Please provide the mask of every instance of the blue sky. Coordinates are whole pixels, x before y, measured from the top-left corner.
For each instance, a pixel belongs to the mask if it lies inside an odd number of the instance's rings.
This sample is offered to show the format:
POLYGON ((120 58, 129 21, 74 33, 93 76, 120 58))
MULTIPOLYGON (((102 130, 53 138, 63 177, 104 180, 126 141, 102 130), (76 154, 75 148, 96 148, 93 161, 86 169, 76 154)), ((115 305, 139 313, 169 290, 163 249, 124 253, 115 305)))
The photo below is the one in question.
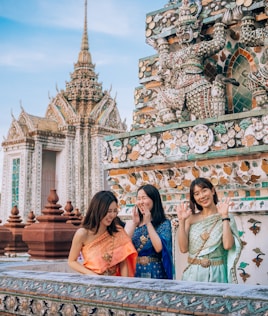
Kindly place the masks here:
MULTIPOLYGON (((0 131, 1 143, 6 136, 12 120, 11 112, 17 119, 21 111, 20 103, 26 111, 33 115, 44 116, 49 102, 49 96, 54 97, 57 93, 57 89, 65 89, 65 82, 70 80, 70 74, 77 59, 81 44, 84 21, 84 0, 0 0, 0 7, 0 131)), ((99 75, 99 81, 103 83, 103 89, 112 89, 112 97, 117 96, 118 107, 122 119, 126 118, 129 127, 132 121, 132 112, 134 108, 134 88, 139 86, 138 75, 138 62, 140 58, 155 54, 154 49, 145 43, 145 19, 147 13, 163 8, 168 0, 110 0, 98 1, 88 0, 88 8, 87 12, 89 44, 93 62, 96 66, 95 70, 99 75)), ((2 177, 2 147, 0 153, 0 180, 2 177)))

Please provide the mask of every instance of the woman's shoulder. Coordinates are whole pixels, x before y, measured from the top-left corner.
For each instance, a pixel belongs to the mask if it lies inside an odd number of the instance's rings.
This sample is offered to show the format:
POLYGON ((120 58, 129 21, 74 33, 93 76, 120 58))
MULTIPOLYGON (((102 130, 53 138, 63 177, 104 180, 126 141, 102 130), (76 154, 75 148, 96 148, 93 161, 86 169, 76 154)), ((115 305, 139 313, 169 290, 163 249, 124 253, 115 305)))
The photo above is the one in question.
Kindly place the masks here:
POLYGON ((80 227, 80 229, 79 227, 75 233, 76 237, 82 240, 87 238, 89 234, 90 231, 87 229, 83 227, 80 227))
POLYGON ((163 220, 162 224, 167 225, 171 225, 171 223, 170 219, 167 218, 163 220))
POLYGON ((120 225, 116 225, 117 231, 114 233, 112 234, 115 236, 128 237, 130 238, 125 229, 125 228, 120 225))
POLYGON ((124 231, 124 226, 123 228, 120 224, 116 224, 116 226, 117 232, 116 233, 120 232, 124 231))
POLYGON ((170 220, 166 218, 167 219, 165 219, 159 224, 158 228, 165 229, 171 228, 171 222, 170 220))
POLYGON ((123 240, 127 241, 127 240, 131 241, 131 239, 125 230, 121 225, 118 225, 117 227, 116 225, 117 231, 113 233, 113 236, 118 240, 123 240))
POLYGON ((197 222, 202 221, 203 218, 202 217, 201 213, 195 213, 191 214, 186 220, 186 223, 189 225, 195 224, 197 222))

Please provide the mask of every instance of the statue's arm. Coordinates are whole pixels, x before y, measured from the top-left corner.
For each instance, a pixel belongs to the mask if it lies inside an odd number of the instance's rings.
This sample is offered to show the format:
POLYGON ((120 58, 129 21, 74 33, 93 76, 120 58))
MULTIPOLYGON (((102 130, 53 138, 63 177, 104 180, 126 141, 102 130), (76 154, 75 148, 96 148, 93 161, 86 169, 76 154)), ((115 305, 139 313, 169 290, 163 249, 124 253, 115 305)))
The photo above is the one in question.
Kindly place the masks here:
POLYGON ((212 40, 202 42, 197 44, 197 48, 196 53, 199 57, 208 57, 213 55, 217 53, 225 47, 226 39, 226 33, 225 24, 221 23, 216 23, 214 26, 214 35, 212 40))

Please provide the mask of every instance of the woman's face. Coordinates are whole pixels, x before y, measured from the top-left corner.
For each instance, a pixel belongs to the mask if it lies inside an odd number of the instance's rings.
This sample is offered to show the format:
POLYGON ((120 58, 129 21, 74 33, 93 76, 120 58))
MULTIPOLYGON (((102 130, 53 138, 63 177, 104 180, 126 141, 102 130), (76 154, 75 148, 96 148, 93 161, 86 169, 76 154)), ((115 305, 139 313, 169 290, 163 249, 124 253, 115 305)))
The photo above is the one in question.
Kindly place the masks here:
POLYGON ((208 208, 214 205, 214 201, 213 197, 215 192, 213 188, 212 190, 209 188, 203 188, 199 186, 196 185, 194 188, 193 193, 194 198, 197 204, 199 204, 204 210, 204 208, 208 208))
POLYGON ((103 219, 101 220, 101 224, 102 224, 107 227, 111 225, 112 221, 115 219, 118 214, 118 206, 116 202, 114 200, 110 205, 107 213, 103 219))
POLYGON ((143 215, 146 210, 147 210, 151 211, 153 207, 153 202, 151 198, 149 197, 148 196, 143 189, 142 189, 138 191, 136 204, 139 209, 143 215))

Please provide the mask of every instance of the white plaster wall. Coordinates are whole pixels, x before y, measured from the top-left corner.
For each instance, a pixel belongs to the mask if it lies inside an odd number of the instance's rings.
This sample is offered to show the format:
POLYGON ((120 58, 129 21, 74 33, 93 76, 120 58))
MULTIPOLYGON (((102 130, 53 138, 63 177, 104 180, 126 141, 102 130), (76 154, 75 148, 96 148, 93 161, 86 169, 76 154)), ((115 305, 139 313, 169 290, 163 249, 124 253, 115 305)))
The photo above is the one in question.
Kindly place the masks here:
POLYGON ((247 265, 244 269, 249 276, 244 283, 242 276, 238 275, 243 271, 237 271, 239 283, 244 284, 259 285, 257 284, 268 285, 268 241, 267 236, 268 218, 268 214, 264 215, 258 214, 250 214, 242 213, 241 215, 235 216, 237 225, 239 231, 243 233, 241 240, 247 243, 243 247, 242 251, 237 267, 241 265, 247 265), (256 249, 258 252, 258 248, 264 255, 258 256, 263 260, 258 267, 255 262, 251 261, 257 256, 256 249), (259 232, 255 235, 250 229, 253 225, 253 220, 259 221, 261 223, 256 223, 256 226, 260 227, 259 232))
POLYGON ((57 190, 57 194, 59 198, 59 199, 58 203, 62 205, 64 207, 66 203, 67 199, 67 190, 66 186, 67 182, 67 178, 69 175, 66 168, 68 165, 67 160, 66 149, 61 150, 63 151, 57 152, 56 157, 56 165, 55 184, 56 184, 55 189, 57 190))

